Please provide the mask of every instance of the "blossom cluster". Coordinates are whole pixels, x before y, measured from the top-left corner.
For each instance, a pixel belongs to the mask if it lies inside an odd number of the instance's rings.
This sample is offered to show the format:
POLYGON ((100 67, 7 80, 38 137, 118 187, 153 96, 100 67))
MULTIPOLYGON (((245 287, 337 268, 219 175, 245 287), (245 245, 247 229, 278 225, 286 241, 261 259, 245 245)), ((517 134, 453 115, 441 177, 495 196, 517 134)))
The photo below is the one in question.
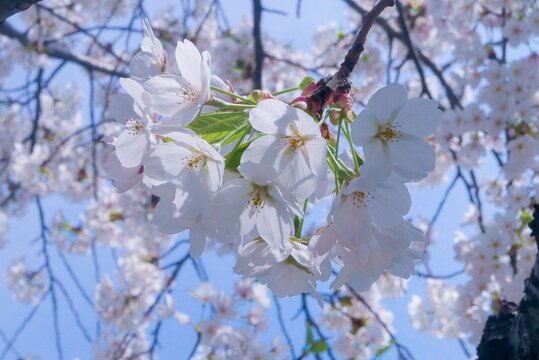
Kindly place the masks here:
POLYGON ((104 165, 119 191, 125 191, 140 183, 147 191, 160 198, 153 213, 153 223, 164 233, 173 234, 189 230, 190 255, 196 259, 203 253, 207 242, 214 242, 236 251, 238 259, 233 271, 239 274, 256 278, 266 285, 278 296, 312 293, 322 306, 322 299, 316 290, 317 282, 329 280, 333 261, 343 266, 331 286, 336 289, 346 284, 358 291, 366 290, 386 271, 407 279, 414 272, 415 261, 421 258, 424 235, 404 219, 412 203, 405 183, 422 180, 434 168, 435 152, 425 139, 438 127, 441 114, 435 101, 421 98, 408 99, 405 86, 392 84, 376 92, 356 120, 346 104, 341 108, 336 139, 322 137, 319 119, 306 111, 305 96, 288 103, 267 92, 256 91, 247 96, 238 95, 212 74, 210 53, 201 52, 188 40, 178 42, 173 63, 146 21, 141 51, 135 55, 130 65, 130 77, 119 81, 127 94, 116 94, 112 100, 109 112, 116 120, 125 122, 124 130, 109 142, 115 147, 104 165), (325 226, 313 234, 304 234, 301 227, 306 211, 328 195, 334 201, 325 226), (341 157, 339 146, 341 132, 349 143, 353 165, 349 166, 341 157), (355 146, 362 146, 363 158, 358 153, 355 146))

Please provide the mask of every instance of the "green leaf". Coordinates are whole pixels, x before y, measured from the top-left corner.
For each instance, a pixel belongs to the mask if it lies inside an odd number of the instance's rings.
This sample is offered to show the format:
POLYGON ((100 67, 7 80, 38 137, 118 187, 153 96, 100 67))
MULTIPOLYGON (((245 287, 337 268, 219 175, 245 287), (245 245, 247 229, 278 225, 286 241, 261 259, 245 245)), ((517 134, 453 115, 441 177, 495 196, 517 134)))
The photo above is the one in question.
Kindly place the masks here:
POLYGON ((368 62, 370 58, 370 54, 365 54, 360 58, 362 59, 364 63, 368 63, 368 62))
POLYGON ((394 344, 395 344, 395 340, 392 339, 389 344, 384 347, 380 348, 376 353, 375 356, 378 357, 382 356, 383 355, 388 351, 389 351, 394 344))
POLYGON ((312 327, 311 323, 308 322, 307 325, 306 329, 307 331, 306 338, 307 346, 309 347, 311 346, 313 342, 313 338, 312 327))
POLYGON ((237 170, 240 164, 241 157, 244 152, 250 144, 254 139, 250 141, 249 141, 238 146, 230 152, 224 156, 225 160, 225 168, 229 170, 237 170))
POLYGON ((328 350, 328 344, 322 339, 320 339, 312 344, 310 349, 312 353, 319 354, 324 352, 328 350))
POLYGON ((201 114, 195 121, 188 125, 188 128, 193 130, 204 139, 210 143, 218 143, 226 139, 222 145, 226 145, 235 141, 241 137, 243 131, 237 131, 243 128, 248 124, 248 114, 244 112, 214 112, 201 114), (232 135, 235 131, 237 134, 232 135))
POLYGON ((338 31, 336 34, 336 36, 339 41, 343 39, 346 35, 343 31, 338 31))
POLYGON ((302 81, 300 83, 298 87, 299 87, 299 89, 303 90, 311 84, 315 82, 315 80, 313 77, 309 76, 305 77, 304 77, 302 81))
POLYGON ((525 210, 527 209, 521 209, 521 211, 520 213, 522 225, 525 226, 529 224, 533 219, 531 215, 525 210))

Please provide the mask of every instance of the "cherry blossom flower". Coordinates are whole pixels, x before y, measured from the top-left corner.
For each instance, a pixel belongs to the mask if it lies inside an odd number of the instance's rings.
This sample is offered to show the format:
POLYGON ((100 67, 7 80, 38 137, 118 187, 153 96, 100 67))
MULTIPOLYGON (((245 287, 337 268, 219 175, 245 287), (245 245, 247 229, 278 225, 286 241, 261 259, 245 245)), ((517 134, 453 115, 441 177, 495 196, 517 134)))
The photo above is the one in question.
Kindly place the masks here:
POLYGON ((379 181, 388 177, 392 170, 407 180, 419 180, 427 176, 428 172, 434 170, 435 154, 432 148, 423 138, 431 134, 439 126, 441 113, 436 102, 428 99, 407 99, 406 88, 398 84, 390 84, 376 92, 369 100, 366 107, 352 125, 352 138, 356 145, 362 146, 366 157, 365 164, 362 168, 362 174, 374 181, 379 181))
POLYGON ((297 295, 303 293, 309 293, 315 297, 322 308, 323 300, 316 290, 316 283, 318 280, 323 281, 327 280, 331 274, 331 270, 329 259, 319 263, 320 267, 317 272, 312 270, 311 253, 308 246, 297 241, 290 241, 292 249, 288 258, 283 261, 277 261, 273 255, 271 249, 268 244, 261 239, 257 238, 247 244, 239 250, 238 259, 234 268, 234 272, 247 276, 254 276, 262 283, 266 284, 276 296, 280 297, 297 295))
POLYGON ((178 42, 175 54, 176 62, 179 69, 180 75, 163 74, 152 77, 144 83, 145 90, 150 94, 153 105, 153 110, 159 114, 171 118, 163 122, 159 126, 174 126, 179 128, 188 124, 194 119, 210 96, 211 66, 211 60, 210 55, 206 50, 201 54, 194 44, 187 39, 182 42, 178 42))
POLYGON ((111 116, 117 120, 121 121, 125 121, 125 128, 114 142, 116 155, 122 166, 126 168, 134 168, 140 165, 145 154, 150 148, 152 141, 151 127, 153 122, 149 110, 149 100, 141 85, 135 81, 130 79, 120 79, 120 83, 129 95, 121 94, 116 94, 111 96, 111 106, 109 110, 111 116))
POLYGON ((144 36, 141 42, 141 51, 134 56, 129 66, 130 73, 130 77, 142 82, 149 79, 149 78, 166 72, 167 66, 167 53, 165 52, 161 43, 155 36, 151 27, 147 19, 143 19, 143 26, 144 36))
POLYGON ((290 200, 291 196, 276 182, 278 175, 272 168, 255 163, 247 162, 240 166, 239 171, 244 178, 233 179, 225 183, 217 192, 212 200, 211 209, 208 216, 210 221, 215 224, 216 236, 219 241, 226 242, 230 239, 237 239, 250 233, 255 227, 258 234, 268 243, 276 260, 282 260, 288 257, 292 248, 289 239, 293 234, 294 227, 293 222, 294 215, 299 215, 303 212, 290 200))
POLYGON ((326 153, 326 141, 321 137, 319 127, 309 115, 303 111, 278 100, 270 99, 259 102, 255 109, 250 111, 249 120, 254 129, 266 134, 252 142, 243 155, 242 161, 264 164, 273 167, 280 175, 278 182, 301 202, 314 193, 319 183, 327 176, 326 153))

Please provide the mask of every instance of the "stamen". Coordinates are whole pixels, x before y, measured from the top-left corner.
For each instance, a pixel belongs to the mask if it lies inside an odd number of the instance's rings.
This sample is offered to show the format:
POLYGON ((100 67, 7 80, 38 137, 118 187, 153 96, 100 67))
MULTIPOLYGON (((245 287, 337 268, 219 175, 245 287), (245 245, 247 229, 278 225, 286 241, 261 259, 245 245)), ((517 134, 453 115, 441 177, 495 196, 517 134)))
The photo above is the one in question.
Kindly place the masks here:
POLYGON ((367 193, 359 191, 356 191, 351 194, 352 198, 352 203, 355 207, 359 208, 360 206, 365 208, 367 204, 372 196, 370 193, 367 193))
POLYGON ((380 127, 376 136, 377 137, 384 141, 399 141, 398 139, 401 135, 400 131, 396 129, 394 125, 387 125, 384 127, 380 127))
POLYGON ((186 157, 182 158, 182 162, 184 162, 186 167, 189 168, 189 171, 194 170, 192 171, 198 172, 201 166, 202 167, 206 162, 207 158, 205 154, 198 152, 196 152, 186 157))
POLYGON ((259 211, 263 208, 265 204, 265 200, 267 193, 267 188, 268 187, 264 186, 263 187, 259 187, 250 194, 251 196, 249 200, 248 201, 248 206, 252 208, 257 211, 259 211))
POLYGON ((199 97, 199 90, 190 84, 186 84, 180 91, 179 93, 176 93, 177 98, 178 96, 177 104, 180 105, 187 103, 192 103, 196 102, 199 97))
POLYGON ((134 118, 126 121, 126 129, 131 136, 139 135, 144 132, 145 128, 144 124, 138 119, 134 119, 134 118))
POLYGON ((295 136, 288 137, 288 141, 290 149, 295 152, 305 144, 305 142, 304 138, 299 135, 295 135, 295 136))

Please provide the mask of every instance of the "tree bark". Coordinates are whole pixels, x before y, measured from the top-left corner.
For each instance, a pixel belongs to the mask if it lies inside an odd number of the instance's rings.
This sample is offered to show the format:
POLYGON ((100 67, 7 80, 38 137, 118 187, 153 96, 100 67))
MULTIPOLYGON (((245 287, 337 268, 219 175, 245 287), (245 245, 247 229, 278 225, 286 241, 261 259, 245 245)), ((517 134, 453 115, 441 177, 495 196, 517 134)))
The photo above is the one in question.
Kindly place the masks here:
MULTIPOLYGON (((518 305, 504 301, 497 315, 490 316, 486 323, 480 344, 477 349, 477 355, 480 360, 539 360, 539 254, 537 254, 531 274, 525 281, 524 296, 518 305)), ((531 234, 535 239, 539 249, 539 205, 534 205, 533 221, 528 225, 532 230, 531 234)))
POLYGON ((0 0, 0 24, 4 22, 7 18, 19 12, 26 10, 30 7, 35 4, 42 0, 0 0))

